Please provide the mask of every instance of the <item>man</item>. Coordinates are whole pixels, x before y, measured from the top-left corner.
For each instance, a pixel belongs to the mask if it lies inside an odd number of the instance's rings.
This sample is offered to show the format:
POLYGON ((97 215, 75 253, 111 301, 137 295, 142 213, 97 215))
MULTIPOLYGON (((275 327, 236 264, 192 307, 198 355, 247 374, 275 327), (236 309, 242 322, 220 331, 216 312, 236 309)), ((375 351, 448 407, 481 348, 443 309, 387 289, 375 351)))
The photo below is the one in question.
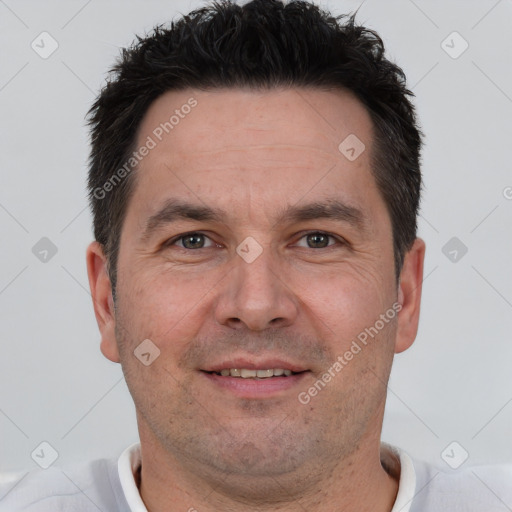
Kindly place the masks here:
POLYGON ((382 41, 376 33, 356 25, 353 17, 336 19, 309 3, 255 0, 242 6, 225 2, 190 13, 167 29, 160 27, 125 52, 91 110, 92 145, 89 180, 95 239, 87 249, 87 267, 103 355, 121 365, 136 407, 140 444, 128 448, 117 461, 93 461, 65 475, 55 468, 32 475, 4 499, 5 510, 258 511, 327 511, 422 512, 449 510, 511 510, 510 469, 494 468, 445 474, 380 441, 387 385, 394 355, 407 349, 415 339, 419 318, 425 244, 415 233, 421 186, 420 153, 422 138, 401 69, 384 58, 382 41), (489 483, 492 493, 478 481, 479 475, 489 483))

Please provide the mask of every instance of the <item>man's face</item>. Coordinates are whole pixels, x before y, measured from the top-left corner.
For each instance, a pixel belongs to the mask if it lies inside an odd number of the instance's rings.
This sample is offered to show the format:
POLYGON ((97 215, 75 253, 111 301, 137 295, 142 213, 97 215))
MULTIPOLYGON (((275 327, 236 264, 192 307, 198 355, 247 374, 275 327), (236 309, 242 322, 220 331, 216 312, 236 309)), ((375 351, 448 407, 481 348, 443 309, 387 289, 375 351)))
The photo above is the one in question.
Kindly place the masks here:
POLYGON ((309 470, 334 464, 357 448, 363 439, 379 437, 388 378, 401 318, 388 313, 397 299, 390 217, 370 170, 373 125, 364 107, 350 93, 300 89, 263 92, 227 89, 204 92, 192 90, 166 93, 153 103, 140 126, 137 148, 147 143, 150 136, 156 144, 140 162, 122 231, 119 256, 115 335, 103 335, 102 350, 111 360, 120 360, 136 406, 142 443, 159 446, 183 468, 208 473, 218 470, 251 476, 285 474, 303 466, 309 470), (218 212, 218 218, 159 215, 159 221, 147 222, 172 201, 218 212), (356 354, 341 367, 332 365, 351 348, 353 341, 387 312, 388 319, 356 354), (224 375, 229 370, 293 370, 293 375, 255 379, 224 375), (329 206, 335 201, 347 207, 330 218, 315 204, 329 206), (179 109, 181 115, 168 134, 157 128, 179 109), (307 392, 330 367, 332 379, 314 393, 307 392), (146 339, 146 351, 151 364, 145 366, 133 352, 146 339), (180 108, 193 98, 198 103, 192 108, 180 108), (154 346, 161 351, 155 360, 154 346))

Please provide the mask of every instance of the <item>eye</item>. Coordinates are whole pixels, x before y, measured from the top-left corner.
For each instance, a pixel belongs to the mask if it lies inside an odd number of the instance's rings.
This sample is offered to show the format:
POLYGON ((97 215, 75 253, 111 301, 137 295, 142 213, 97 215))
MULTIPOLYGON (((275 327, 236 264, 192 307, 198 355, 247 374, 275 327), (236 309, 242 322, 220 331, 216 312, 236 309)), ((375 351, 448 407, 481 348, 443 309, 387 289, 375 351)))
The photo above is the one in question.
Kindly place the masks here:
MULTIPOLYGON (((216 245, 209 237, 202 233, 198 232, 192 232, 181 235, 170 240, 163 245, 166 247, 177 245, 181 248, 191 250, 208 248, 216 245), (210 245, 205 245, 206 240, 210 242, 210 245)), ((344 243, 334 236, 324 232, 317 231, 315 232, 310 232, 303 235, 300 240, 306 239, 306 246, 302 245, 302 247, 318 249, 321 249, 329 247, 336 244, 329 243, 329 239, 333 240, 339 244, 344 243)))
POLYGON ((332 235, 322 232, 310 232, 301 237, 301 240, 306 238, 306 243, 308 244, 307 248, 324 248, 328 247, 334 244, 329 244, 329 239, 337 241, 340 243, 342 242, 336 238, 332 235))
POLYGON ((195 232, 191 232, 193 233, 188 233, 175 238, 165 243, 165 246, 171 246, 176 244, 180 241, 179 247, 186 249, 198 249, 207 248, 213 246, 213 242, 205 235, 201 233, 195 232), (205 247, 205 240, 210 240, 211 245, 205 247))

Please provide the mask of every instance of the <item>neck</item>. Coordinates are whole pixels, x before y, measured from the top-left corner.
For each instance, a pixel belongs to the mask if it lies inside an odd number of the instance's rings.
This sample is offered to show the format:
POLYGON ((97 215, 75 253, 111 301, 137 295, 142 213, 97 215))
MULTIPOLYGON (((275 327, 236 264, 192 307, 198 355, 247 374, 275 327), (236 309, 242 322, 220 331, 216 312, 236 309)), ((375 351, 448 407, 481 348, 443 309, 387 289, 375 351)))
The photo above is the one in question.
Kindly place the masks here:
POLYGON ((303 466, 292 474, 286 474, 280 478, 272 477, 255 479, 234 475, 205 475, 199 468, 181 466, 156 440, 141 436, 141 454, 142 464, 139 490, 149 512, 163 512, 170 509, 209 512, 239 510, 241 506, 248 512, 276 511, 283 512, 307 511, 316 512, 338 509, 348 512, 390 512, 396 499, 400 469, 399 462, 389 450, 380 444, 379 436, 361 440, 360 447, 333 467, 319 467, 305 475, 303 466))

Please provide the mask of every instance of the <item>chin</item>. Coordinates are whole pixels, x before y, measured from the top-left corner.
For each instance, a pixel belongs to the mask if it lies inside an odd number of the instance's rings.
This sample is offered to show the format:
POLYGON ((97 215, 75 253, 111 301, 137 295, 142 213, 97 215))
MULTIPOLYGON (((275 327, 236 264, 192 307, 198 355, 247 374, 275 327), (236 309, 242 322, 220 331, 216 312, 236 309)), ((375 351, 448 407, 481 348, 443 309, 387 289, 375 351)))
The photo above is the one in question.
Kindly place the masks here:
POLYGON ((258 428, 248 429, 246 421, 244 425, 236 425, 240 428, 228 428, 219 435, 214 438, 209 437, 200 447, 196 444, 196 455, 202 459, 209 466, 226 473, 234 473, 241 476, 260 477, 278 477, 287 474, 291 474, 304 467, 317 447, 313 436, 299 434, 296 427, 285 431, 272 422, 263 428, 258 424, 258 428))

